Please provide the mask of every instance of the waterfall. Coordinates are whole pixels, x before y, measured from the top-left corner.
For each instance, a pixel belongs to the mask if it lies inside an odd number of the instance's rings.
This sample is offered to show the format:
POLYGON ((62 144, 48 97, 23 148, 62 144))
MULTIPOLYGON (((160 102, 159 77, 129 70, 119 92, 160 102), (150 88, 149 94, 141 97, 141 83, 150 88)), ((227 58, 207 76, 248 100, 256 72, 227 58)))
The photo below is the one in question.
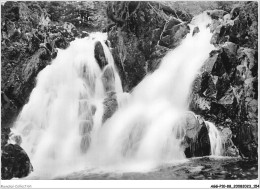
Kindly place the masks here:
MULTIPOLYGON (((115 67, 112 55, 104 42, 107 37, 99 33, 93 34, 86 38, 73 41, 68 49, 58 51, 58 56, 52 63, 39 73, 36 86, 31 93, 29 101, 23 108, 13 128, 13 132, 22 136, 23 141, 21 145, 28 154, 34 166, 35 172, 40 175, 54 176, 69 171, 88 168, 92 169, 99 168, 112 170, 135 171, 148 170, 160 164, 170 162, 176 162, 185 160, 184 150, 181 144, 185 134, 185 126, 180 123, 180 119, 188 110, 188 99, 192 83, 202 65, 214 48, 210 43, 211 36, 210 29, 206 27, 212 20, 205 14, 201 14, 190 23, 191 31, 177 48, 169 52, 163 59, 159 68, 153 73, 146 76, 132 92, 131 94, 123 93, 120 79, 115 67), (119 107, 112 117, 102 124, 102 118, 104 111, 103 102, 107 95, 106 86, 114 86, 114 90, 117 95, 119 107), (94 48, 97 41, 101 41, 108 64, 102 71, 94 57, 94 48), (194 26, 199 26, 200 32, 192 36, 194 26), (114 80, 107 80, 106 73, 114 74, 114 80)), ((215 141, 214 135, 216 132, 209 122, 210 129, 210 140, 215 141)), ((218 154, 218 147, 214 147, 211 154, 218 154)))
POLYGON ((105 79, 106 85, 114 85, 115 92, 122 93, 122 89, 121 82, 115 68, 112 56, 104 42, 107 34, 95 33, 84 39, 77 39, 71 43, 69 48, 65 50, 59 49, 57 58, 52 63, 39 73, 37 77, 37 84, 30 96, 29 101, 23 108, 11 132, 22 136, 22 146, 28 154, 36 171, 48 172, 51 170, 51 174, 55 175, 55 171, 63 170, 77 165, 81 166, 80 163, 91 142, 91 136, 94 130, 93 126, 100 127, 103 114, 103 102, 106 95, 104 84, 104 75, 107 74, 105 79), (97 41, 101 42, 103 48, 107 59, 108 65, 101 70, 94 57, 94 48, 97 41), (109 79, 109 74, 115 76, 115 81, 109 79), (111 68, 110 72, 105 73, 105 70, 111 68))
POLYGON ((206 123, 209 127, 209 135, 211 147, 211 155, 218 156, 222 155, 222 141, 221 137, 220 132, 213 123, 206 121, 206 123))

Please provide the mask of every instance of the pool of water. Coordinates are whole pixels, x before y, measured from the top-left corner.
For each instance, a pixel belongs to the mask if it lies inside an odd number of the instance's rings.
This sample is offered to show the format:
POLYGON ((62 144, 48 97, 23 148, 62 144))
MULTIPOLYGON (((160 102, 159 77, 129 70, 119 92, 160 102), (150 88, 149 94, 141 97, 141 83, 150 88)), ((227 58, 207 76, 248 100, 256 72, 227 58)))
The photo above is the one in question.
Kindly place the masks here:
POLYGON ((233 158, 211 157, 204 157, 200 158, 194 158, 190 159, 186 162, 175 165, 170 164, 166 164, 148 172, 109 172, 88 170, 80 171, 71 173, 64 176, 61 176, 54 178, 60 180, 124 180, 213 180, 251 180, 258 179, 258 162, 253 162, 245 161, 239 158, 233 158))

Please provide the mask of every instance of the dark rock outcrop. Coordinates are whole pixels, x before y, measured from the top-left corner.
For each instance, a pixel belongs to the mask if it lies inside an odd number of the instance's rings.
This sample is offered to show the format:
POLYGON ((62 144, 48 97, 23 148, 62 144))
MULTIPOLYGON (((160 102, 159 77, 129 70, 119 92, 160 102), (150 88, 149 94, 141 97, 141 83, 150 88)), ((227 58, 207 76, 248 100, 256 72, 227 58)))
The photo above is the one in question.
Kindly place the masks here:
MULTIPOLYGON (((222 20, 218 16, 211 26, 213 34, 212 42, 218 49, 211 52, 209 59, 205 62, 200 73, 194 83, 190 107, 192 111, 203 116, 207 120, 214 122, 220 128, 231 129, 232 133, 232 140, 239 151, 241 157, 252 160, 258 158, 257 152, 258 140, 257 132, 258 128, 257 124, 258 120, 258 73, 257 30, 255 26, 257 23, 257 2, 245 3, 243 7, 237 7, 231 12, 231 16, 225 15, 222 20), (251 11, 247 13, 251 9, 251 11)), ((229 151, 234 149, 231 144, 229 151)), ((231 143, 230 140, 226 143, 231 143)))
POLYGON ((112 53, 119 71, 123 86, 123 90, 128 92, 140 82, 148 72, 153 72, 158 67, 160 60, 166 53, 169 48, 175 48, 181 40, 189 31, 186 20, 187 21, 191 20, 191 16, 180 11, 177 11, 159 2, 109 2, 107 11, 108 17, 113 23, 113 25, 108 32, 108 39, 111 41, 112 53))
POLYGON ((62 48, 68 46, 68 40, 69 36, 66 36, 68 32, 64 25, 60 26, 52 25, 47 13, 35 2, 7 2, 1 6, 2 10, 2 28, 1 32, 2 36, 1 45, 1 60, 2 64, 1 74, 2 78, 1 83, 1 91, 3 99, 1 102, 1 121, 2 125, 7 126, 10 124, 17 115, 21 108, 26 102, 35 84, 35 79, 37 75, 45 66, 49 64, 52 58, 55 57, 56 52, 55 48, 62 48))
POLYGON ((220 19, 221 17, 221 19, 227 14, 229 13, 223 10, 209 10, 208 12, 207 10, 207 14, 213 19, 220 19))
MULTIPOLYGON (((251 48, 255 50, 259 49, 258 48, 258 41, 256 40, 258 37, 258 17, 257 13, 258 11, 258 7, 257 2, 252 1, 252 2, 245 3, 240 5, 240 6, 234 8, 229 15, 230 16, 224 16, 224 18, 221 22, 217 21, 215 21, 216 25, 214 26, 216 29, 213 36, 212 43, 215 44, 219 44, 228 41, 235 43, 240 46, 245 47, 251 48)), ((217 19, 218 21, 218 18, 214 18, 217 19)))
POLYGON ((1 148, 2 150, 4 146, 8 143, 9 135, 11 131, 9 127, 1 127, 1 148))
POLYGON ((44 2, 35 2, 31 1, 25 2, 17 2, 9 1, 1 4, 1 19, 2 17, 1 28, 1 93, 2 98, 1 105, 1 122, 3 126, 8 126, 12 123, 22 107, 27 101, 30 93, 35 85, 35 79, 38 73, 54 59, 57 55, 57 48, 64 49, 68 47, 70 42, 77 37, 79 38, 87 36, 87 32, 100 30, 105 24, 105 2, 44 2), (93 20, 94 13, 99 17, 93 20))
POLYGON ((174 48, 178 46, 183 38, 190 32, 190 29, 187 23, 182 23, 175 25, 171 27, 167 26, 167 23, 165 27, 167 29, 164 29, 161 35, 161 38, 159 42, 159 45, 169 48, 173 49, 174 48))
POLYGON ((96 59, 98 64, 100 68, 101 69, 102 69, 108 64, 106 59, 103 47, 101 43, 101 42, 98 41, 95 45, 94 53, 95 59, 96 59))
POLYGON ((5 180, 8 179, 16 178, 20 178, 28 176, 33 170, 33 168, 30 162, 30 160, 28 156, 24 150, 18 145, 17 144, 13 145, 14 144, 9 144, 2 147, 1 162, 1 178, 5 180))

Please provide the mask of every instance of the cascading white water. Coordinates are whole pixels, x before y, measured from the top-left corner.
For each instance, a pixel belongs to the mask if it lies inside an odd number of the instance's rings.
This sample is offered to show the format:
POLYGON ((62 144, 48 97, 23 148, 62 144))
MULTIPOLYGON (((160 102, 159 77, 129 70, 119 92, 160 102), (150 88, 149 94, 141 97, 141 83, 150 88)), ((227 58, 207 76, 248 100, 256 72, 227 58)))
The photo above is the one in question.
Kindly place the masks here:
POLYGON ((213 123, 206 121, 206 123, 209 127, 209 135, 211 147, 211 155, 216 156, 221 156, 222 154, 222 149, 223 149, 222 145, 222 141, 221 137, 220 132, 213 123))
MULTIPOLYGON (((93 168, 99 168, 112 170, 135 171, 147 170, 161 163, 185 160, 182 143, 185 133, 184 126, 179 124, 179 119, 189 110, 187 101, 192 83, 198 71, 211 52, 214 48, 210 41, 212 35, 207 27, 211 20, 206 14, 202 14, 192 21, 190 26, 192 31, 195 26, 199 26, 200 32, 193 36, 191 31, 179 46, 164 57, 158 70, 144 78, 131 94, 123 94, 120 79, 115 69, 113 58, 103 40, 97 34, 84 39, 78 39, 72 42, 68 50, 59 50, 57 58, 38 75, 37 84, 31 95, 28 103, 24 107, 15 125, 13 132, 22 135, 23 141, 22 146, 31 158, 36 174, 52 176, 76 169, 93 168), (103 102, 106 97, 106 80, 102 80, 106 68, 100 69, 94 57, 94 45, 97 40, 101 41, 108 63, 114 76, 115 90, 119 104, 119 108, 112 117, 102 124, 103 102)), ((213 134, 214 125, 210 127, 213 134)))
MULTIPOLYGON (((65 50, 59 50, 57 58, 38 75, 37 80, 37 84, 30 96, 29 102, 24 107, 17 120, 13 129, 13 133, 21 135, 23 140, 22 146, 28 154, 34 167, 35 171, 39 171, 43 174, 49 174, 50 170, 52 175, 57 174, 54 172, 77 166, 83 165, 79 163, 90 143, 93 126, 100 127, 103 114, 103 101, 106 96, 106 92, 104 87, 102 78, 107 67, 112 67, 112 75, 115 76, 115 92, 122 93, 122 89, 121 82, 115 68, 112 56, 104 42, 106 38, 105 34, 95 33, 86 38, 82 39, 78 39, 72 42, 69 48, 65 50), (108 65, 102 71, 94 58, 94 49, 96 41, 100 41, 102 45, 107 58, 108 65)), ((110 81, 106 81, 106 85, 110 85, 110 81)))

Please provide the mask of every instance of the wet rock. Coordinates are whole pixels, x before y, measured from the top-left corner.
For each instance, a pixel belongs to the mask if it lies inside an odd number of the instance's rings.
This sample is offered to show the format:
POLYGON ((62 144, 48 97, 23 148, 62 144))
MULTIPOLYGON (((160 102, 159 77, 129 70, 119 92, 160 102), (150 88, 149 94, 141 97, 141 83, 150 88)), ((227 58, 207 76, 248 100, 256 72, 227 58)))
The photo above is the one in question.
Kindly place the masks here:
POLYGON ((257 143, 254 138, 254 134, 253 133, 255 132, 252 126, 247 122, 246 123, 240 124, 238 129, 238 133, 237 140, 236 142, 239 149, 239 153, 242 158, 250 160, 257 160, 258 158, 257 151, 257 143))
POLYGON ((1 148, 2 150, 4 146, 8 143, 9 135, 11 131, 9 127, 1 127, 1 148))
POLYGON ((94 49, 95 59, 96 59, 98 64, 100 68, 101 69, 102 69, 108 64, 106 59, 103 47, 101 43, 101 42, 98 41, 95 45, 95 51, 94 49))
POLYGON ((89 36, 89 33, 85 31, 82 31, 82 33, 80 37, 80 38, 84 38, 89 36))
POLYGON ((152 72, 158 68, 160 64, 161 60, 166 54, 169 50, 170 49, 159 45, 157 45, 154 48, 154 52, 151 54, 150 58, 147 63, 148 65, 148 70, 146 71, 152 72))
POLYGON ((197 134, 200 129, 200 125, 197 119, 194 114, 190 112, 185 115, 185 122, 186 136, 189 138, 195 139, 195 138, 197 134))
POLYGON ((212 23, 209 25, 211 33, 213 33, 217 31, 218 32, 220 32, 220 28, 222 27, 218 27, 222 25, 222 22, 219 20, 212 20, 212 23))
POLYGON ((115 90, 115 78, 114 71, 111 65, 109 65, 105 67, 102 75, 102 79, 103 85, 104 87, 106 92, 116 91, 115 90))
POLYGON ((257 133, 258 127, 256 123, 258 122, 257 114, 258 108, 256 105, 258 101, 258 83, 256 79, 258 75, 257 71, 258 67, 257 62, 258 57, 257 52, 257 46, 255 42, 257 38, 255 24, 257 23, 256 18, 257 9, 255 2, 242 3, 242 4, 231 11, 230 16, 226 13, 222 19, 217 18, 210 27, 213 33, 213 37, 211 41, 217 48, 217 50, 212 51, 209 58, 205 62, 201 69, 199 74, 194 82, 192 91, 190 107, 192 111, 203 116, 206 120, 210 120, 220 126, 231 129, 232 133, 232 139, 226 141, 226 154, 233 156, 237 155, 237 149, 242 158, 248 159, 257 159, 257 142, 258 138, 257 133), (249 9, 252 9, 249 14, 249 9))
POLYGON ((102 123, 103 123, 108 119, 114 114, 118 107, 117 97, 115 93, 116 92, 109 92, 103 103, 104 105, 104 111, 102 119, 102 123))
POLYGON ((258 67, 257 60, 258 56, 257 51, 256 51, 253 49, 240 47, 237 52, 238 57, 241 61, 240 65, 244 66, 246 68, 245 73, 245 78, 249 78, 254 77, 257 75, 257 71, 258 67))
POLYGON ((202 97, 198 96, 200 95, 194 94, 192 98, 192 103, 190 103, 190 106, 191 110, 192 110, 198 113, 207 112, 209 112, 211 108, 211 101, 204 97, 202 97))
POLYGON ((159 42, 159 45, 169 48, 174 48, 178 46, 183 38, 190 32, 190 29, 187 23, 181 23, 177 25, 174 25, 172 28, 166 29, 163 31, 162 36, 159 42))
POLYGON ((193 30, 192 36, 193 35, 194 36, 196 34, 200 32, 199 27, 195 27, 193 30))
POLYGON ((232 140, 232 131, 228 128, 224 128, 221 132, 221 137, 223 144, 224 148, 224 152, 223 154, 224 156, 237 157, 239 156, 239 152, 237 148, 234 144, 232 140))
POLYGON ((160 39, 161 33, 162 33, 162 29, 161 28, 157 28, 153 30, 152 33, 151 41, 153 45, 156 45, 160 39))
POLYGON ((231 19, 231 15, 229 14, 225 14, 223 17, 224 22, 228 23, 231 19))
POLYGON ((16 178, 20 178, 28 176, 33 170, 33 168, 30 162, 30 160, 28 156, 24 150, 18 145, 8 144, 9 145, 5 145, 2 149, 1 160, 1 178, 5 180, 8 179, 16 178))
POLYGON ((221 21, 220 25, 214 30, 214 36, 213 34, 214 41, 212 38, 212 43, 217 45, 217 44, 228 41, 235 43, 240 46, 252 48, 256 50, 257 48, 257 44, 255 38, 256 40, 258 38, 257 33, 257 16, 257 3, 255 2, 248 2, 250 3, 245 3, 233 9, 230 14, 231 16, 231 20, 228 19, 221 21))
POLYGON ((222 10, 209 10, 211 11, 207 11, 207 14, 211 16, 212 19, 220 19, 221 17, 221 20, 224 16, 224 15, 228 14, 226 11, 222 10))
MULTIPOLYGON (((27 102, 29 95, 35 84, 37 74, 47 65, 57 56, 57 48, 64 49, 68 47, 70 41, 74 40, 78 35, 77 29, 72 23, 59 19, 59 23, 54 21, 54 13, 59 14, 55 11, 49 9, 52 3, 26 2, 8 2, 2 5, 2 38, 1 47, 2 57, 1 61, 2 69, 2 80, 1 90, 5 99, 2 103, 1 110, 2 124, 6 126, 11 124, 23 105, 27 102)), ((55 10, 65 6, 58 3, 57 6, 51 7, 55 10)))
POLYGON ((230 50, 226 48, 222 48, 221 50, 222 51, 218 53, 218 56, 215 63, 214 64, 211 71, 213 76, 214 75, 221 77, 226 73, 229 75, 233 73, 235 71, 235 67, 237 64, 237 60, 236 56, 229 51, 230 50))
POLYGON ((211 75, 207 72, 203 72, 202 74, 200 86, 200 90, 197 92, 201 94, 201 96, 212 98, 216 97, 217 93, 217 92, 216 86, 217 82, 213 80, 215 80, 214 76, 211 75))
POLYGON ((231 19, 235 19, 239 14, 240 10, 240 7, 238 6, 236 7, 235 7, 231 10, 230 15, 231 15, 231 19))
POLYGON ((145 62, 145 53, 147 50, 147 54, 149 49, 144 47, 148 44, 147 43, 139 41, 137 37, 133 34, 128 34, 127 32, 123 32, 119 31, 114 37, 111 37, 111 46, 114 47, 114 48, 112 52, 115 62, 116 66, 117 66, 122 83, 124 92, 125 91, 129 91, 130 90, 140 82, 145 75, 146 73, 145 62), (127 36, 131 35, 131 37, 127 37, 127 36))
POLYGON ((226 42, 221 46, 225 52, 235 55, 237 54, 238 46, 237 44, 230 42, 226 42))
POLYGON ((165 27, 164 31, 165 29, 165 31, 170 30, 176 25, 177 25, 181 23, 181 21, 175 18, 171 18, 166 24, 165 27))
POLYGON ((41 48, 32 55, 32 56, 25 60, 24 59, 24 64, 17 66, 10 74, 8 78, 8 82, 2 83, 2 88, 5 92, 3 94, 6 100, 3 102, 5 108, 2 113, 2 123, 8 124, 12 121, 12 117, 17 115, 18 111, 22 106, 28 99, 29 95, 35 84, 35 78, 40 71, 47 65, 48 65, 50 61, 50 56, 49 58, 47 52, 45 48, 41 48))
POLYGON ((205 72, 204 71, 211 73, 212 70, 215 64, 215 63, 219 57, 219 50, 217 51, 212 51, 210 54, 208 59, 206 60, 201 69, 201 72, 205 72))
POLYGON ((191 157, 198 157, 210 155, 210 142, 208 133, 208 129, 206 125, 202 119, 201 118, 197 118, 194 114, 190 113, 188 113, 184 116, 186 117, 185 123, 185 133, 184 140, 182 143, 185 149, 184 152, 186 156, 186 157, 190 158, 191 157))
POLYGON ((12 142, 13 140, 14 144, 16 144, 20 146, 22 142, 22 137, 19 135, 11 135, 13 136, 9 137, 12 142))

